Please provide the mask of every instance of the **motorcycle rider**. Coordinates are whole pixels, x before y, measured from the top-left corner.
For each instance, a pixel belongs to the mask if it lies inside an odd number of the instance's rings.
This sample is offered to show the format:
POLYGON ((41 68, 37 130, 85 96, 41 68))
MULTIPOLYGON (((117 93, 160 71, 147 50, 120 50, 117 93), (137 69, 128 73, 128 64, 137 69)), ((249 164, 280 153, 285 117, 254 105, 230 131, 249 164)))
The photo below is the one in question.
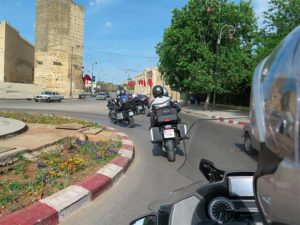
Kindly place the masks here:
POLYGON ((170 106, 171 99, 168 97, 163 95, 164 91, 163 92, 163 87, 159 85, 157 85, 153 87, 152 92, 154 99, 151 103, 150 106, 150 121, 151 127, 155 127, 156 125, 156 110, 163 107, 167 107, 170 106))
MULTIPOLYGON (((171 107, 177 108, 176 109, 178 113, 179 111, 180 113, 181 109, 177 102, 175 101, 171 98, 170 99, 171 103, 170 101, 171 107)), ((169 93, 167 88, 163 87, 163 95, 167 97, 169 97, 169 93)))
POLYGON ((265 224, 300 224, 300 218, 300 132, 299 124, 300 122, 300 37, 300 25, 285 38, 283 42, 265 59, 258 65, 254 73, 252 89, 250 119, 251 129, 254 136, 261 144, 257 170, 254 179, 254 189, 258 206, 260 210, 265 224))
POLYGON ((122 89, 118 89, 120 90, 117 90, 116 94, 117 96, 116 101, 118 106, 120 107, 126 102, 129 100, 129 96, 126 92, 126 91, 122 89))

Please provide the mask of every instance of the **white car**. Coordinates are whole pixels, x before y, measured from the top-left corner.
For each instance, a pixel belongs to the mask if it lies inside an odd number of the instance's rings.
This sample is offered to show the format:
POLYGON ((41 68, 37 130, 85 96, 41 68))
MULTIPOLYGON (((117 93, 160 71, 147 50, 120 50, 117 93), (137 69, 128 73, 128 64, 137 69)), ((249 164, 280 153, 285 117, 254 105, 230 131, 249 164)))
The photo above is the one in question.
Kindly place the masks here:
POLYGON ((60 95, 56 92, 48 91, 43 91, 40 95, 34 96, 34 100, 37 102, 49 102, 56 101, 61 102, 64 98, 65 97, 60 95))
POLYGON ((107 98, 107 94, 104 92, 99 92, 96 97, 96 100, 106 100, 107 98))

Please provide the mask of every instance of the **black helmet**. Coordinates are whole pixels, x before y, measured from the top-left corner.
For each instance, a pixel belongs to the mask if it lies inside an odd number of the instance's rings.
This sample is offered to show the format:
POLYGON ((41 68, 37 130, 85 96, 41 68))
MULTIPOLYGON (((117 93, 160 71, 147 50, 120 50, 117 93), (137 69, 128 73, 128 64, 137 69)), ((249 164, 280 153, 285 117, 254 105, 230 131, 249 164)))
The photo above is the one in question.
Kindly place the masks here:
POLYGON ((167 97, 169 96, 169 93, 167 88, 163 87, 163 95, 167 97))
POLYGON ((152 92, 154 98, 159 97, 161 97, 163 94, 163 87, 159 85, 157 85, 153 87, 152 92))

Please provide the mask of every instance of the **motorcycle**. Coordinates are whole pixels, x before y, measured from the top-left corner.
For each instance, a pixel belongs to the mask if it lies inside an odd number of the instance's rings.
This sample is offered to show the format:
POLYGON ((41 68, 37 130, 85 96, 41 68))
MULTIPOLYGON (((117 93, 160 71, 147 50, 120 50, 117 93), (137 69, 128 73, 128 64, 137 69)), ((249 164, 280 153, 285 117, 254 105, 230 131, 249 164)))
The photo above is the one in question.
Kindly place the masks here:
POLYGON ((254 196, 253 184, 253 172, 227 172, 217 169, 211 161, 202 159, 199 165, 199 169, 207 180, 207 182, 200 181, 186 187, 170 193, 166 197, 154 202, 149 205, 149 209, 154 212, 143 216, 131 222, 130 225, 137 225, 141 224, 152 225, 214 225, 218 224, 237 225, 263 224, 254 196))
POLYGON ((135 110, 135 114, 138 115, 147 113, 146 112, 146 107, 144 101, 143 101, 139 98, 137 97, 132 100, 132 102, 133 100, 136 107, 135 110))
POLYGON ((120 107, 119 107, 114 99, 108 101, 108 105, 107 106, 109 110, 108 117, 110 121, 114 124, 117 124, 118 122, 122 123, 126 125, 130 128, 133 128, 134 126, 134 120, 133 115, 134 117, 134 112, 132 109, 132 108, 125 104, 120 107))
POLYGON ((156 143, 160 146, 163 151, 167 153, 167 157, 170 162, 174 162, 176 159, 176 151, 177 145, 179 145, 181 140, 188 138, 187 133, 187 126, 184 124, 178 123, 179 117, 178 119, 178 114, 176 109, 172 107, 163 107, 165 108, 154 109, 156 116, 157 127, 153 127, 150 129, 151 139, 152 143, 156 143))

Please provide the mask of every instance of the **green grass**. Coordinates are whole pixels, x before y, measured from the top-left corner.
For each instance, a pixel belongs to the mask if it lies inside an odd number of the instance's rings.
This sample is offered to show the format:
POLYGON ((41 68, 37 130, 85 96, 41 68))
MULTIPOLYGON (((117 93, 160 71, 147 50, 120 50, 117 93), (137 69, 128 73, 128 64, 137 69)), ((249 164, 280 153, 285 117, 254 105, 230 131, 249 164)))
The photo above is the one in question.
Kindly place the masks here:
POLYGON ((31 162, 25 159, 21 159, 19 162, 18 161, 14 167, 13 165, 13 169, 15 173, 15 174, 19 174, 23 173, 23 172, 27 167, 29 164, 31 162))
POLYGON ((4 111, 6 112, 0 112, 0 117, 4 117, 18 120, 22 121, 26 123, 34 123, 43 124, 58 125, 70 123, 76 123, 92 127, 101 127, 96 123, 88 122, 76 119, 73 119, 65 118, 53 115, 47 115, 34 113, 30 113, 14 112, 4 111))

